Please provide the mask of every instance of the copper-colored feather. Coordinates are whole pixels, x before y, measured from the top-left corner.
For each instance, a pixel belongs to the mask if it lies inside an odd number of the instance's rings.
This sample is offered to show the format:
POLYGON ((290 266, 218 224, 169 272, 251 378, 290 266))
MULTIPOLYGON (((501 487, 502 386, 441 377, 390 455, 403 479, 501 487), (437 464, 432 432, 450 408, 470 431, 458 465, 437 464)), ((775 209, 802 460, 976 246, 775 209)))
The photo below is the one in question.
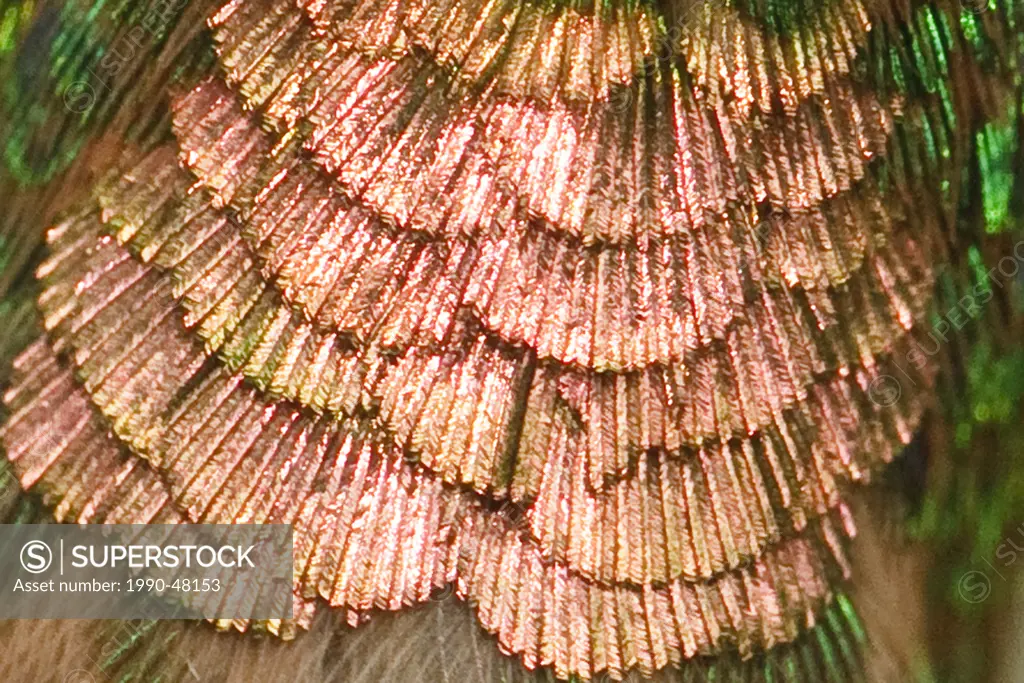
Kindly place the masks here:
MULTIPOLYGON (((296 525, 295 620, 254 625, 291 637, 326 606, 345 608, 354 623, 374 609, 401 610, 452 584, 506 651, 564 677, 656 671, 703 655, 752 654, 796 640, 822 617, 850 572, 844 549, 852 529, 847 496, 910 442, 923 412, 936 368, 897 365, 928 333, 929 304, 954 204, 937 190, 955 176, 953 160, 929 152, 935 138, 905 134, 904 127, 941 119, 942 101, 879 88, 860 68, 874 28, 902 11, 880 2, 823 3, 791 36, 764 31, 738 7, 668 3, 538 3, 520 0, 230 1, 209 19, 220 70, 171 94, 168 140, 114 171, 85 205, 50 230, 38 305, 46 332, 17 362, 2 439, 23 486, 41 491, 63 522, 284 522, 296 525), (894 403, 877 390, 899 372, 904 394, 894 403)), ((981 91, 998 100, 1001 81, 967 59, 981 91)), ((935 126, 955 153, 965 144, 948 120, 935 126)))

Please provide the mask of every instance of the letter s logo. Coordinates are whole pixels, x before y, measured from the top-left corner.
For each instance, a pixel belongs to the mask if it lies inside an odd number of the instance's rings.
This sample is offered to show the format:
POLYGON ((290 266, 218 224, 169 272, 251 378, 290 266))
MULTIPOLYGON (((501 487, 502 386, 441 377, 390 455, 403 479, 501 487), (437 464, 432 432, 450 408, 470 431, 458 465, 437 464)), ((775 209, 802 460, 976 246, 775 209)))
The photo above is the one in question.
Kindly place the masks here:
POLYGON ((33 574, 38 574, 47 570, 50 566, 52 562, 52 552, 47 544, 41 541, 36 540, 26 543, 23 547, 20 554, 20 560, 22 565, 25 570, 33 574))

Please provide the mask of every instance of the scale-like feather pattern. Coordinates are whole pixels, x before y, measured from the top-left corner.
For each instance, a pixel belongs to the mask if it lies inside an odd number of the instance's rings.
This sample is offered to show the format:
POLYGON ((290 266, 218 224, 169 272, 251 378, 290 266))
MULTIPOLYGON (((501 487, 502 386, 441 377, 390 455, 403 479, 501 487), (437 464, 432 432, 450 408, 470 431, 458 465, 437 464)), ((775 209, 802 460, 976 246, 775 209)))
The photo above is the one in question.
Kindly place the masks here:
POLYGON ((295 525, 295 620, 218 625, 294 636, 325 606, 343 608, 354 625, 377 609, 400 610, 453 586, 504 650, 561 678, 657 673, 707 656, 746 657, 797 641, 820 626, 848 575, 849 493, 892 460, 918 429, 937 370, 929 362, 904 364, 930 335, 932 293, 954 240, 959 164, 972 145, 972 126, 1003 111, 1015 58, 1001 45, 1019 19, 1015 4, 958 25, 958 3, 822 2, 796 20, 781 22, 779 3, 535 2, 531 0, 228 0, 207 18, 218 67, 169 91, 163 139, 115 169, 48 236, 49 253, 36 272, 44 337, 20 356, 5 401, 4 448, 23 486, 40 491, 60 522, 281 522, 295 525), (897 373, 905 393, 894 401, 885 391, 897 373), (951 79, 973 86, 950 97, 951 79))

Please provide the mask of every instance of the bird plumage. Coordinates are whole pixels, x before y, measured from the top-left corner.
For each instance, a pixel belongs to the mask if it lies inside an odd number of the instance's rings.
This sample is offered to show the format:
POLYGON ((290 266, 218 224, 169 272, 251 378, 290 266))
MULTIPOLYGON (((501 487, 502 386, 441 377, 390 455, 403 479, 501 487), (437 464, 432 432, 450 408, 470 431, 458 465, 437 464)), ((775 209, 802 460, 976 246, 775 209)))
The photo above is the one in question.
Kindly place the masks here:
MULTIPOLYGON (((7 501, 14 516, 84 522, 284 522, 296 525, 295 619, 217 626, 308 642, 294 647, 238 633, 196 644, 256 660, 307 652, 308 677, 407 675, 381 657, 356 675, 366 642, 430 660, 422 670, 473 670, 485 681, 529 676, 806 681, 858 679, 867 647, 849 592, 861 583, 848 555, 862 485, 884 478, 914 435, 931 445, 913 530, 953 546, 971 524, 951 499, 964 472, 1000 495, 973 523, 997 534, 1022 500, 1005 424, 1020 410, 1015 275, 1004 275, 1020 214, 1022 9, 1018 2, 608 2, 163 2, 4 4, 5 155, 12 208, 4 218, 1 284, 16 331, 2 349, 10 362, 3 441, 9 470, 30 496, 7 501), (430 633, 451 629, 455 663, 425 655, 430 633), (1004 391, 983 393, 994 372, 1004 391), (995 443, 982 461, 974 443, 995 443), (933 436, 953 429, 953 446, 933 436)), ((186 678, 190 657, 161 658, 153 647, 163 638, 194 639, 204 626, 143 626, 102 665, 119 676, 186 678)))

